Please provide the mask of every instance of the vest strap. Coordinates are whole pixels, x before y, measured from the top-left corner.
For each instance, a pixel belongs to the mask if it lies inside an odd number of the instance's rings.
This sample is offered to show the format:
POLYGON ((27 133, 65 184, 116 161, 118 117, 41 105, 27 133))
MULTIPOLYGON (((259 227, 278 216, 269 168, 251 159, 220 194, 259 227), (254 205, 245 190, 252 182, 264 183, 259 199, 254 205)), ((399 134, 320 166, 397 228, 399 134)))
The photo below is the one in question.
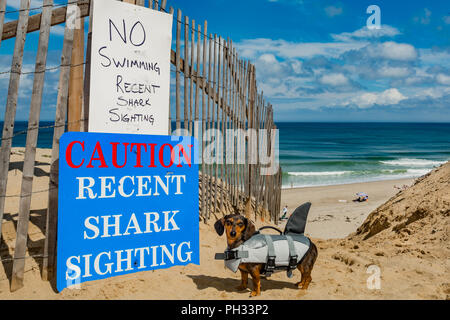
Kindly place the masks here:
POLYGON ((247 258, 250 256, 249 255, 248 251, 230 250, 226 250, 225 252, 221 253, 216 253, 215 256, 215 260, 231 260, 238 259, 247 258))
POLYGON ((266 273, 266 276, 269 276, 274 272, 275 268, 275 261, 276 255, 272 239, 269 235, 265 235, 266 242, 268 247, 268 255, 265 269, 266 273))
POLYGON ((288 241, 289 253, 289 263, 287 271, 287 275, 290 279, 292 276, 292 271, 296 269, 297 266, 298 256, 296 252, 294 243, 292 237, 288 235, 286 235, 287 243, 288 241))

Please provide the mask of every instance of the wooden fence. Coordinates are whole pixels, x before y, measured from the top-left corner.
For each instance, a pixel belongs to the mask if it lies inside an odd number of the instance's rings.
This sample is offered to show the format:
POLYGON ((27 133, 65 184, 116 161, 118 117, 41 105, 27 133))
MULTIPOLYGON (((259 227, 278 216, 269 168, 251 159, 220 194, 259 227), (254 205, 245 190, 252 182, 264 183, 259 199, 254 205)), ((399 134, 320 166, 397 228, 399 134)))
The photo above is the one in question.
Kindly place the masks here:
MULTIPOLYGON (((240 59, 232 40, 208 33, 206 21, 201 24, 182 15, 181 10, 167 9, 166 0, 124 0, 123 1, 169 13, 174 16, 176 38, 175 49, 171 51, 171 62, 175 79, 175 99, 170 99, 175 111, 169 113, 169 135, 175 129, 185 129, 192 135, 198 137, 203 151, 207 142, 202 137, 211 139, 208 129, 218 129, 222 133, 216 138, 222 142, 221 152, 216 152, 213 163, 206 163, 202 151, 199 200, 200 216, 206 223, 212 214, 217 217, 243 209, 245 202, 255 218, 265 216, 277 222, 280 207, 281 187, 281 169, 271 175, 260 174, 264 169, 260 162, 251 163, 250 158, 258 159, 260 130, 266 130, 269 147, 273 142, 271 133, 275 128, 272 107, 257 90, 255 67, 251 62, 240 59), (226 129, 239 130, 238 138, 252 128, 257 134, 256 148, 251 139, 245 138, 243 149, 238 149, 238 144, 227 145, 226 129), (243 152, 246 159, 245 163, 238 162, 243 152)), ((40 115, 43 95, 45 73, 52 69, 47 67, 47 58, 51 26, 65 25, 59 77, 49 182, 42 274, 44 280, 53 279, 56 261, 58 178, 59 139, 65 131, 87 131, 87 122, 89 111, 89 100, 90 48, 92 25, 92 7, 89 0, 68 0, 68 4, 63 6, 54 4, 52 0, 43 0, 39 14, 30 15, 30 0, 20 0, 19 19, 4 23, 6 0, 0 0, 0 48, 3 40, 15 38, 15 43, 10 75, 0 154, 0 236, 5 206, 10 158, 17 106, 25 43, 27 33, 40 30, 37 51, 26 141, 16 235, 11 282, 11 290, 15 291, 23 286, 23 281, 35 164, 40 115), (89 30, 85 36, 84 26, 85 17, 89 18, 89 30), (78 29, 73 28, 76 18, 82 27, 78 29), (83 46, 87 35, 87 48, 83 46), (70 12, 80 12, 77 17, 70 12)))

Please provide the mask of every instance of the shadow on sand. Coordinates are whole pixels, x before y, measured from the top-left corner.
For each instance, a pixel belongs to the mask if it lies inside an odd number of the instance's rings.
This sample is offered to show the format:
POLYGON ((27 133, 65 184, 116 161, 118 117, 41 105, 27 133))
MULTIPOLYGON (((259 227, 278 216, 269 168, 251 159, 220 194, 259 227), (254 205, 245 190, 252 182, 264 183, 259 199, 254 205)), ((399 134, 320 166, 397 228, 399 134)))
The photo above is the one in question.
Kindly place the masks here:
MULTIPOLYGON (((193 280, 196 285, 198 290, 206 289, 211 287, 217 289, 218 291, 233 292, 239 292, 237 288, 241 283, 240 279, 223 278, 219 277, 204 275, 186 275, 193 280)), ((294 284, 299 280, 292 280, 292 282, 275 280, 268 278, 268 279, 261 277, 261 291, 275 290, 286 289, 286 288, 293 289, 297 289, 297 286, 294 284)), ((253 287, 253 284, 249 276, 248 285, 248 291, 251 291, 253 287)))
MULTIPOLYGON (((13 241, 9 241, 10 245, 1 237, 0 248, 0 255, 1 261, 10 285, 11 285, 13 262, 14 256, 8 252, 12 252, 11 247, 15 242, 15 238, 13 241)), ((45 239, 40 239, 35 241, 31 240, 29 236, 27 236, 27 251, 30 258, 35 260, 39 268, 40 274, 42 274, 43 266, 43 256, 45 239)), ((37 226, 45 236, 45 229, 47 209, 30 210, 30 222, 37 226)), ((17 220, 9 213, 5 213, 3 217, 5 221, 12 221, 15 231, 17 231, 17 220)), ((54 292, 58 293, 56 286, 56 280, 54 276, 50 281, 51 286, 54 292)))

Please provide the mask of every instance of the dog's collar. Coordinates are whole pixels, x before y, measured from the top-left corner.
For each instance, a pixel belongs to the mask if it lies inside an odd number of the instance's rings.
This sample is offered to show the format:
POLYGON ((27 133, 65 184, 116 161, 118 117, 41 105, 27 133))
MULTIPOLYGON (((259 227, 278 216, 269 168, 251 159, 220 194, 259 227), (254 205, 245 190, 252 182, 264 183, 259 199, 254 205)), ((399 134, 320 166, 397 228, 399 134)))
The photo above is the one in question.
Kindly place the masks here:
MULTIPOLYGON (((237 241, 233 243, 233 247, 231 247, 227 246, 227 250, 232 250, 238 247, 244 243, 244 242, 248 240, 249 239, 245 240, 243 238, 244 234, 241 234, 239 240, 237 240, 237 241)), ((253 236, 259 233, 260 232, 256 232, 251 236, 253 236)))

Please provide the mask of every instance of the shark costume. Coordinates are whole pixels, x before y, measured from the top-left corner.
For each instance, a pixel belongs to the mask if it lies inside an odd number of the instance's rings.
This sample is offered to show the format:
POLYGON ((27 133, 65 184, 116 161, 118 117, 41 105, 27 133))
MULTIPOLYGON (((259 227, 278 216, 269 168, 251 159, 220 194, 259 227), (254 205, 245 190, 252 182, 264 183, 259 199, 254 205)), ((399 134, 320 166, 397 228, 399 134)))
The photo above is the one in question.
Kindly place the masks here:
POLYGON ((252 237, 236 248, 231 250, 227 250, 223 253, 216 253, 215 259, 224 260, 225 266, 234 272, 237 272, 240 263, 261 263, 265 264, 262 273, 269 277, 273 272, 287 271, 288 277, 292 277, 292 272, 308 251, 310 247, 310 239, 303 235, 305 228, 306 222, 311 203, 307 202, 296 209, 292 214, 286 224, 284 232, 282 232, 276 228, 268 226, 260 228, 252 237), (260 230, 271 228, 280 232, 280 235, 265 235, 260 233, 260 230))

